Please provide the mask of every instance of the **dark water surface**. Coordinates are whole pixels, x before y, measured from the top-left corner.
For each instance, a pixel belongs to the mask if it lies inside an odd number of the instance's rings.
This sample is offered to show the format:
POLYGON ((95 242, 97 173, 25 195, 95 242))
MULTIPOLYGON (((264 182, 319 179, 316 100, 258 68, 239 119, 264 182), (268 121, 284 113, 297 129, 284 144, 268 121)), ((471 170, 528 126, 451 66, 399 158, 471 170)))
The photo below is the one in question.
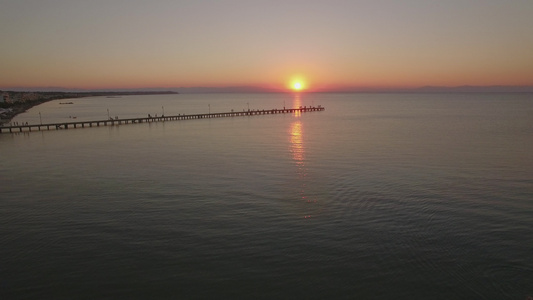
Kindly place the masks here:
POLYGON ((290 115, 275 115, 196 120, 0 135, 0 299, 154 299, 206 299, 229 298, 266 299, 529 299, 533 294, 533 95, 529 94, 310 94, 224 95, 177 95, 74 99, 71 106, 52 101, 18 116, 14 121, 38 123, 40 111, 44 122, 107 118, 107 111, 122 118, 160 114, 201 113, 237 110, 323 105, 327 111, 290 115))

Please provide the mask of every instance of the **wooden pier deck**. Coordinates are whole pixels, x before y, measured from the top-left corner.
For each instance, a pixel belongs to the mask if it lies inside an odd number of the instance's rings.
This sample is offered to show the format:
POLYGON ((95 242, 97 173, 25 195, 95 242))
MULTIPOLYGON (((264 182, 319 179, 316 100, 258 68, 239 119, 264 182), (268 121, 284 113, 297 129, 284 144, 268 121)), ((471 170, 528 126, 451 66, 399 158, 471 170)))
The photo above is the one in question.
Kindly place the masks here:
POLYGON ((12 133, 27 132, 49 130, 56 130, 74 128, 82 128, 119 125, 145 123, 153 122, 187 120, 213 118, 262 115, 313 112, 316 111, 324 111, 325 107, 320 106, 307 107, 275 109, 267 110, 251 110, 231 112, 199 114, 193 114, 187 115, 183 114, 168 116, 150 117, 123 119, 114 119, 90 121, 68 122, 41 124, 37 124, 9 126, 0 126, 0 133, 12 133))

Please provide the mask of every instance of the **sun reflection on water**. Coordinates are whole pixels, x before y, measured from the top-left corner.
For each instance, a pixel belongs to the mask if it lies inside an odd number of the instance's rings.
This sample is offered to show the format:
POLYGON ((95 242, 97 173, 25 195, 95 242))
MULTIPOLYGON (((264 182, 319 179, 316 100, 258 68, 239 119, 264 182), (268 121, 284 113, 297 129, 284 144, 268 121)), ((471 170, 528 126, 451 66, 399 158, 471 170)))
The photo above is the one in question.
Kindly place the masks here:
POLYGON ((302 126, 301 121, 297 120, 291 124, 290 135, 291 151, 293 159, 300 168, 304 166, 305 151, 302 140, 302 126))
MULTIPOLYGON (((309 180, 308 175, 308 170, 306 156, 306 152, 307 150, 304 143, 304 125, 301 119, 301 112, 295 112, 296 119, 290 125, 289 131, 290 151, 293 161, 297 169, 296 171, 298 178, 299 198, 305 205, 318 203, 315 196, 309 194, 309 188, 307 184, 309 180)), ((304 218, 307 219, 312 217, 313 215, 312 211, 317 209, 314 205, 313 207, 307 207, 304 212, 304 218)), ((300 94, 295 94, 293 104, 295 108, 300 108, 302 103, 300 94)))

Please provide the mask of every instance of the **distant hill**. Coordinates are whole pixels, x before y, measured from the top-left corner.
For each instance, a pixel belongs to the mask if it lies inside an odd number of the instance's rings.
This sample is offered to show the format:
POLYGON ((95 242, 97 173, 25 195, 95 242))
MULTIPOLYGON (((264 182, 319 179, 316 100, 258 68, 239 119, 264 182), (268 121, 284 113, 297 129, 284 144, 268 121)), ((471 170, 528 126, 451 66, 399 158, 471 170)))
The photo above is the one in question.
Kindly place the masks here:
POLYGON ((427 86, 419 88, 413 90, 413 92, 453 92, 470 93, 472 92, 479 93, 529 93, 533 92, 533 86, 472 86, 464 85, 466 86, 449 87, 427 86))
POLYGON ((333 93, 533 93, 533 86, 470 86, 466 85, 464 86, 447 87, 445 86, 428 86, 413 88, 386 88, 364 87, 346 87, 335 89, 326 89, 314 92, 333 93))

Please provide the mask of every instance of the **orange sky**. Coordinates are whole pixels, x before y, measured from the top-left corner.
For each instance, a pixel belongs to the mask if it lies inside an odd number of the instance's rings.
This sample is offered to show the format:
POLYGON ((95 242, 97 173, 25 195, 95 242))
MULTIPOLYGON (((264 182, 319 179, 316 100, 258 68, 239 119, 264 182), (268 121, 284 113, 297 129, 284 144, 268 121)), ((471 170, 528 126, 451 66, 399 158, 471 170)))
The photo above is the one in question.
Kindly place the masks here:
POLYGON ((1 59, 0 64, 0 89, 12 87, 119 88, 219 86, 250 86, 286 88, 294 76, 300 76, 310 90, 352 87, 398 87, 478 85, 533 85, 533 1, 503 1, 489 0, 477 3, 457 0, 435 2, 418 0, 400 1, 286 1, 282 7, 274 1, 161 1, 155 2, 136 0, 128 1, 126 7, 122 1, 20 1, 8 0, 0 12, 1 59))

